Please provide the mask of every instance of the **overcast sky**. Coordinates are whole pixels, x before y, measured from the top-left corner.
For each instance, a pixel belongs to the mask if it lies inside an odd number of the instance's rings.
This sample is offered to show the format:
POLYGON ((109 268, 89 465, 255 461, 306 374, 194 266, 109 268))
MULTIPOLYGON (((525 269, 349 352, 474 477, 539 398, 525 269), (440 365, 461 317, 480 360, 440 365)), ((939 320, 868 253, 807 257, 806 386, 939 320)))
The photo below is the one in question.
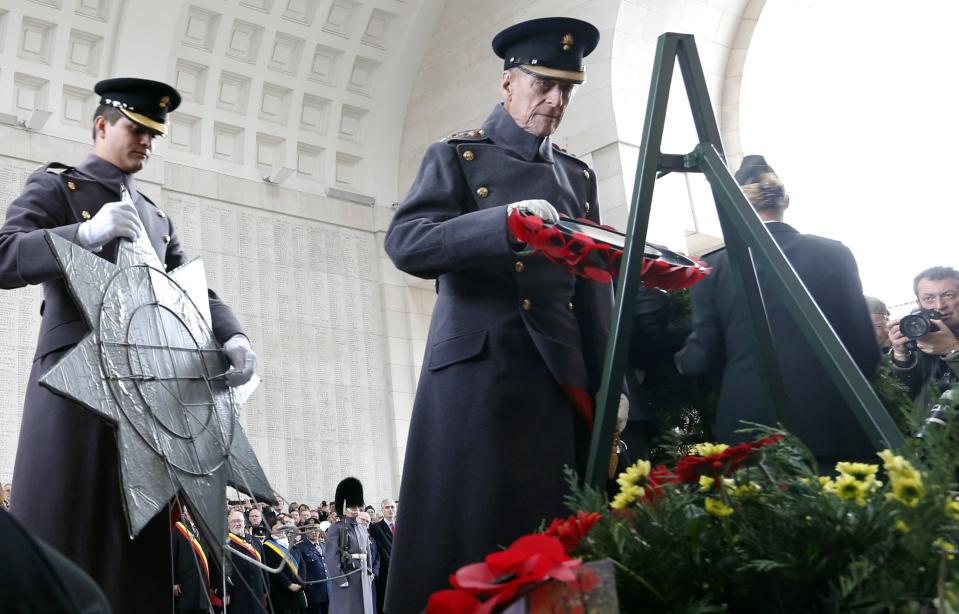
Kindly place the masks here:
POLYGON ((792 201, 785 220, 805 232, 838 239, 851 248, 858 262, 865 292, 882 298, 891 305, 913 300, 911 280, 918 271, 933 265, 959 266, 959 211, 955 197, 959 166, 959 103, 955 95, 959 3, 945 0, 924 0, 906 3, 883 0, 768 0, 750 46, 743 77, 740 119, 744 154, 762 153, 784 181, 792 201))

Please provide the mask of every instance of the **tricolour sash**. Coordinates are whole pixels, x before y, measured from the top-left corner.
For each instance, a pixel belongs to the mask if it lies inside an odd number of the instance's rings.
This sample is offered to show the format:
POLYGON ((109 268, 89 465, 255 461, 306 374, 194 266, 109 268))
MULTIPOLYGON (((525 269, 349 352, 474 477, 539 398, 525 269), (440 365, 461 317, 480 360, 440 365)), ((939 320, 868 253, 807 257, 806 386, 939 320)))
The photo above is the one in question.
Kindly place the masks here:
POLYGON ((298 575, 298 567, 294 559, 286 548, 272 539, 269 539, 263 544, 270 548, 280 556, 287 564, 294 573, 298 575))
POLYGON ((179 521, 174 524, 177 529, 191 544, 196 554, 198 559, 201 563, 207 582, 208 587, 210 584, 210 575, 208 562, 204 551, 198 540, 193 535, 182 522, 179 521))
POLYGON ((228 536, 230 541, 244 549, 250 556, 258 561, 262 561, 260 553, 247 541, 231 532, 228 536))

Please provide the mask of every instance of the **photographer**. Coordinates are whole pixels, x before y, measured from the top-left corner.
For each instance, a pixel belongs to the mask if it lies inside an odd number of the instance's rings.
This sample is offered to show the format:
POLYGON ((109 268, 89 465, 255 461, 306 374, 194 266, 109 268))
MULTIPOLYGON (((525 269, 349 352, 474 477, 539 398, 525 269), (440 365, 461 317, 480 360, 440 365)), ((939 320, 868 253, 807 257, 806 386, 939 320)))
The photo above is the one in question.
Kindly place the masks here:
POLYGON ((894 376, 908 386, 910 395, 920 406, 928 406, 944 391, 952 387, 959 379, 959 271, 949 267, 938 266, 923 271, 914 278, 914 289, 917 299, 918 309, 909 316, 888 321, 894 376))

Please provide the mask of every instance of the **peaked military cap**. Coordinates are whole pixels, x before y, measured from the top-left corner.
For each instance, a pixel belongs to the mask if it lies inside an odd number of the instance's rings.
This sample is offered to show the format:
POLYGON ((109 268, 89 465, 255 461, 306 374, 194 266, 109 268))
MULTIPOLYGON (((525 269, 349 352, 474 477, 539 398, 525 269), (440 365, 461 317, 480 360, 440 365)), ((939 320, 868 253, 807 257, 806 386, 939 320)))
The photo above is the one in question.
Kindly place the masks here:
POLYGON ((492 42, 493 51, 499 57, 504 59, 504 69, 520 67, 525 71, 541 77, 580 84, 586 79, 582 59, 594 50, 599 40, 599 31, 590 23, 576 19, 563 17, 554 17, 530 20, 511 26, 495 36, 492 42))
POLYGON ((771 166, 769 166, 764 157, 760 155, 747 155, 744 158, 740 167, 735 174, 736 181, 741 186, 759 182, 763 173, 775 173, 771 166))
POLYGON ((353 477, 347 477, 338 484, 335 491, 335 506, 338 516, 344 516, 344 508, 349 507, 361 507, 364 505, 363 496, 363 488, 361 482, 357 479, 353 477))
POLYGON ((100 104, 112 105, 130 120, 155 132, 160 135, 167 135, 166 115, 178 107, 181 101, 181 95, 171 86, 161 82, 136 78, 115 78, 101 81, 96 84, 94 90, 100 97, 100 104))

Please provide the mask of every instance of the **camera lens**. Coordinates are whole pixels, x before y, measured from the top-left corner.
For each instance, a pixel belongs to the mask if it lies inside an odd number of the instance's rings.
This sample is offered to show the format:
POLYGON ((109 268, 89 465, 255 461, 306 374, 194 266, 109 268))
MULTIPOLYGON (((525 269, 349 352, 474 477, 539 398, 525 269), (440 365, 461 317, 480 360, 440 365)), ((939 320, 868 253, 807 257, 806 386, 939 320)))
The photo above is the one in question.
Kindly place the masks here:
POLYGON ((921 314, 910 314, 902 318, 900 322, 900 329, 903 335, 911 339, 917 339, 927 334, 930 329, 930 321, 921 314))

